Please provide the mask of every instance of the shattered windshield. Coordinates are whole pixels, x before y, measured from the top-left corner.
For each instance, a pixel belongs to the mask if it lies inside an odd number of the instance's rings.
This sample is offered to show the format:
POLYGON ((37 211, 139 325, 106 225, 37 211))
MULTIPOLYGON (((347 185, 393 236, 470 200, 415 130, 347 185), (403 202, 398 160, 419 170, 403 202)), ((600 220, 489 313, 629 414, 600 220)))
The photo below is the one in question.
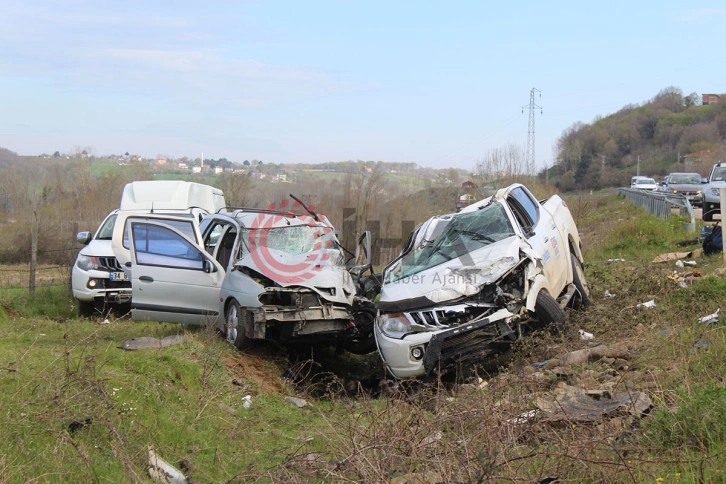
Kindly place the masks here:
POLYGON ((387 272, 385 282, 390 283, 416 274, 430 268, 474 251, 485 246, 514 235, 512 226, 502 205, 498 203, 491 203, 484 208, 471 212, 460 213, 455 215, 438 238, 427 245, 413 249, 393 264, 387 272))
MULTIPOLYGON (((289 225, 291 226, 274 227, 242 228, 242 240, 243 244, 242 251, 243 256, 259 247, 275 250, 291 256, 301 255, 324 249, 334 249, 338 252, 339 244, 331 227, 310 225, 289 225)), ((342 254, 341 256, 330 261, 342 265, 342 254)))

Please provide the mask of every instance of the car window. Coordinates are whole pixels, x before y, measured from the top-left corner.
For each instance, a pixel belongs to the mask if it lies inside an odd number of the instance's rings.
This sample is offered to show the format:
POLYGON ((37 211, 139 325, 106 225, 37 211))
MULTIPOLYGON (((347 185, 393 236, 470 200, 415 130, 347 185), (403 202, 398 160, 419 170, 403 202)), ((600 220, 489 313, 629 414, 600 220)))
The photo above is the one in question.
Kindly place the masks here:
POLYGON ((114 225, 117 218, 117 214, 112 214, 106 218, 97 233, 96 240, 112 240, 113 232, 114 225))
POLYGON ((197 248, 169 228, 140 222, 132 222, 131 227, 133 235, 135 255, 137 264, 203 270, 203 256, 197 248))
POLYGON ((726 167, 720 167, 715 169, 711 178, 711 181, 722 181, 726 180, 726 167))
POLYGON ((537 223, 539 218, 538 204, 520 187, 518 187, 511 191, 507 199, 507 200, 523 230, 526 233, 530 232, 537 223))
MULTIPOLYGON (((188 220, 181 221, 177 220, 170 220, 164 219, 162 223, 173 227, 192 240, 196 240, 196 234, 194 229, 193 220, 188 220)), ((123 242, 123 248, 130 248, 128 233, 129 223, 139 223, 132 219, 127 219, 126 226, 124 227, 123 242)))

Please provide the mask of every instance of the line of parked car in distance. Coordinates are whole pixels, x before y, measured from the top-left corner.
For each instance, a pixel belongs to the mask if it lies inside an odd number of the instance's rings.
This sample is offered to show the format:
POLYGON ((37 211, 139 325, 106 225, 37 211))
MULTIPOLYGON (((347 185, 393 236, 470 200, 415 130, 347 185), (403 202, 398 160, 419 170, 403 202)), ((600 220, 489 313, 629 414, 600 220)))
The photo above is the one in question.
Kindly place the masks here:
POLYGON ((667 194, 681 195, 689 201, 694 207, 700 207, 703 202, 703 193, 708 180, 697 173, 689 172, 676 172, 668 174, 659 184, 653 177, 637 176, 632 176, 630 189, 656 191, 667 194))

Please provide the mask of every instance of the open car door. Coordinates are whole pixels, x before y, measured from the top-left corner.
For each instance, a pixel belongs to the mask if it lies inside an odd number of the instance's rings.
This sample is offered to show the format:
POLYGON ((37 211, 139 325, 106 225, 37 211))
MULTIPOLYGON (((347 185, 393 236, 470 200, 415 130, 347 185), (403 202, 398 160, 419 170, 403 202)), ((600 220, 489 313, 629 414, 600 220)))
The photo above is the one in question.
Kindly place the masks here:
POLYGON ((226 273, 221 265, 196 242, 200 239, 198 223, 194 218, 164 215, 125 215, 116 223, 112 245, 115 255, 120 261, 125 260, 124 269, 132 281, 132 319, 137 320, 149 320, 201 325, 216 322, 220 315, 219 291, 226 273))

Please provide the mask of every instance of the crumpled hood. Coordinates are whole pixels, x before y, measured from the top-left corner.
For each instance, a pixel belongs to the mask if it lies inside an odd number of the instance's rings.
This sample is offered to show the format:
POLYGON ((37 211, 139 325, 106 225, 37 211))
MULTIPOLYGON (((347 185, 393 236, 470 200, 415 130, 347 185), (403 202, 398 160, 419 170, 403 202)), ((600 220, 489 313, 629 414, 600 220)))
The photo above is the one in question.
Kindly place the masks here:
POLYGON ((272 249, 266 249, 262 252, 257 249, 251 253, 240 259, 235 263, 235 267, 247 267, 269 278, 283 287, 303 287, 311 289, 318 293, 322 298, 333 303, 352 304, 353 299, 356 295, 356 287, 351 276, 341 262, 342 256, 338 250, 332 249, 321 249, 299 255, 292 255, 272 249))
POLYGON ((379 301, 384 304, 416 300, 420 307, 442 303, 478 293, 484 285, 497 281, 520 261, 520 251, 521 239, 517 236, 512 236, 413 275, 383 285, 379 301))

